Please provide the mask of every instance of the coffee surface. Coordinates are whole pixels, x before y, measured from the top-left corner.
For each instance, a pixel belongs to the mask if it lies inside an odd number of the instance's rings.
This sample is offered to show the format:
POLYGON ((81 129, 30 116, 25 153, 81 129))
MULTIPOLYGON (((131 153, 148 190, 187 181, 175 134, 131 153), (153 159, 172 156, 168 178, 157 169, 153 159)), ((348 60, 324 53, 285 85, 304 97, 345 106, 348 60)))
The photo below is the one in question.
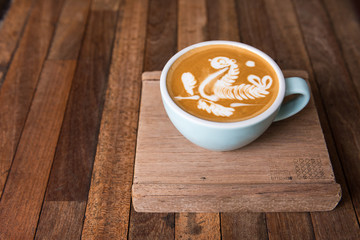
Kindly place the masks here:
POLYGON ((268 62, 258 55, 248 50, 236 46, 222 45, 219 44, 200 47, 189 51, 181 56, 173 63, 168 72, 167 77, 167 88, 170 95, 174 102, 185 111, 195 116, 206 120, 218 122, 236 122, 252 118, 260 114, 270 107, 275 100, 279 90, 279 82, 275 71, 268 62))

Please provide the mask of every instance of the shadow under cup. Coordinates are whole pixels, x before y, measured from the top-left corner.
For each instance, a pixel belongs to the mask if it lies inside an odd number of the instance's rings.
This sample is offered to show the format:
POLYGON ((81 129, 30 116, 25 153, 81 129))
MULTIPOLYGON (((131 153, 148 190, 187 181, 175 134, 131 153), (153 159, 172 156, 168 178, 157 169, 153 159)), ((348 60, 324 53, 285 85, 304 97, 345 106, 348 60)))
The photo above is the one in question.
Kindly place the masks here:
POLYGON ((297 113, 306 106, 310 98, 310 90, 305 80, 297 77, 285 79, 280 69, 277 65, 269 56, 257 49, 248 45, 242 43, 227 41, 208 41, 189 46, 176 54, 168 61, 163 70, 160 79, 160 88, 162 100, 167 114, 173 124, 181 134, 194 144, 207 149, 217 151, 227 151, 237 149, 246 145, 258 138, 273 122, 287 118, 297 113), (276 97, 272 104, 264 111, 254 117, 244 120, 233 122, 216 122, 197 117, 185 111, 175 103, 169 93, 167 86, 167 78, 170 67, 175 63, 177 59, 191 50, 210 45, 225 45, 245 49, 264 59, 273 69, 278 79, 278 92, 276 97), (295 97, 283 104, 284 96, 295 95, 295 97))

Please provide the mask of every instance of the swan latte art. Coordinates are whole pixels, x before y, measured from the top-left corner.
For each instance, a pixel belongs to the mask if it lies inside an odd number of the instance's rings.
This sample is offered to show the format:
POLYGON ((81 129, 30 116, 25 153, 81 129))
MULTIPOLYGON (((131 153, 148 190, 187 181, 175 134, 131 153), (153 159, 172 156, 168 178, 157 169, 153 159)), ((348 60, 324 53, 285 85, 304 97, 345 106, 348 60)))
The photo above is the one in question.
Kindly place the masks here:
POLYGON ((173 63, 168 72, 166 82, 168 91, 170 96, 177 105, 185 111, 199 118, 211 121, 220 122, 236 122, 252 118, 266 111, 273 103, 278 95, 279 87, 279 82, 275 71, 269 63, 260 56, 246 49, 235 46, 218 44, 199 47, 191 50, 182 55, 173 63))

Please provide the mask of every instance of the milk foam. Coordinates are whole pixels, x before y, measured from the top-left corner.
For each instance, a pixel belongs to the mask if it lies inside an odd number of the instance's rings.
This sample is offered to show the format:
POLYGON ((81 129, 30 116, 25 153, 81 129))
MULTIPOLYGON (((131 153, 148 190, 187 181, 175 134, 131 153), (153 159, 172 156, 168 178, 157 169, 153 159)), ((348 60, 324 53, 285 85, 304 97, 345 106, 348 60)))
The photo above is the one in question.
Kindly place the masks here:
POLYGON ((248 50, 237 47, 224 45, 214 45, 194 49, 187 52, 181 56, 173 63, 168 72, 167 77, 167 88, 170 95, 177 105, 185 111, 197 117, 211 121, 226 122, 231 122, 243 120, 251 118, 266 110, 275 100, 279 90, 279 82, 275 71, 269 63, 260 56, 248 50))
MULTIPOLYGON (((230 59, 223 56, 219 56, 212 59, 209 59, 211 68, 219 70, 209 75, 197 86, 198 81, 191 72, 184 72, 181 76, 184 89, 191 96, 176 96, 175 98, 179 100, 198 100, 197 108, 205 111, 216 116, 229 117, 233 114, 235 110, 234 107, 242 107, 252 105, 238 102, 235 102, 235 100, 239 101, 266 97, 269 93, 268 89, 272 86, 272 78, 267 75, 261 78, 252 74, 247 77, 247 79, 251 84, 244 84, 234 85, 236 79, 237 79, 240 72, 239 68, 235 59, 230 59), (234 100, 229 106, 225 106, 216 102, 221 99, 234 100), (199 95, 194 95, 194 88, 198 90, 199 95), (205 88, 210 89, 210 94, 205 92, 205 88), (224 75, 220 79, 220 75, 224 75)), ((246 65, 250 67, 255 66, 255 62, 247 60, 246 65)))

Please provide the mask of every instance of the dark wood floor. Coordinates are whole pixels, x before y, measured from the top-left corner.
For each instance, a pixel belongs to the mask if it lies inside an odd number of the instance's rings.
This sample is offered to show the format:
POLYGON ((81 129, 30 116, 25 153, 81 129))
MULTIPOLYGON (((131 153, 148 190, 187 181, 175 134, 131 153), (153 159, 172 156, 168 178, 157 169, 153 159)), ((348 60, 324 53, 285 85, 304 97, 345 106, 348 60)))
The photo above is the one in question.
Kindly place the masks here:
POLYGON ((0 29, 0 239, 127 239, 360 239, 359 217, 360 211, 360 18, 359 4, 351 0, 258 0, 176 0, 13 0, 0 29), (189 213, 147 214, 135 212, 130 204, 141 87, 141 72, 146 71, 161 70, 168 59, 179 50, 193 43, 213 39, 240 41, 255 46, 273 57, 282 69, 302 69, 309 72, 311 86, 336 177, 342 188, 342 200, 335 210, 328 212, 294 213, 229 213, 201 214, 189 213))
POLYGON ((4 16, 6 13, 10 5, 10 0, 0 0, 0 22, 4 17, 4 16))

